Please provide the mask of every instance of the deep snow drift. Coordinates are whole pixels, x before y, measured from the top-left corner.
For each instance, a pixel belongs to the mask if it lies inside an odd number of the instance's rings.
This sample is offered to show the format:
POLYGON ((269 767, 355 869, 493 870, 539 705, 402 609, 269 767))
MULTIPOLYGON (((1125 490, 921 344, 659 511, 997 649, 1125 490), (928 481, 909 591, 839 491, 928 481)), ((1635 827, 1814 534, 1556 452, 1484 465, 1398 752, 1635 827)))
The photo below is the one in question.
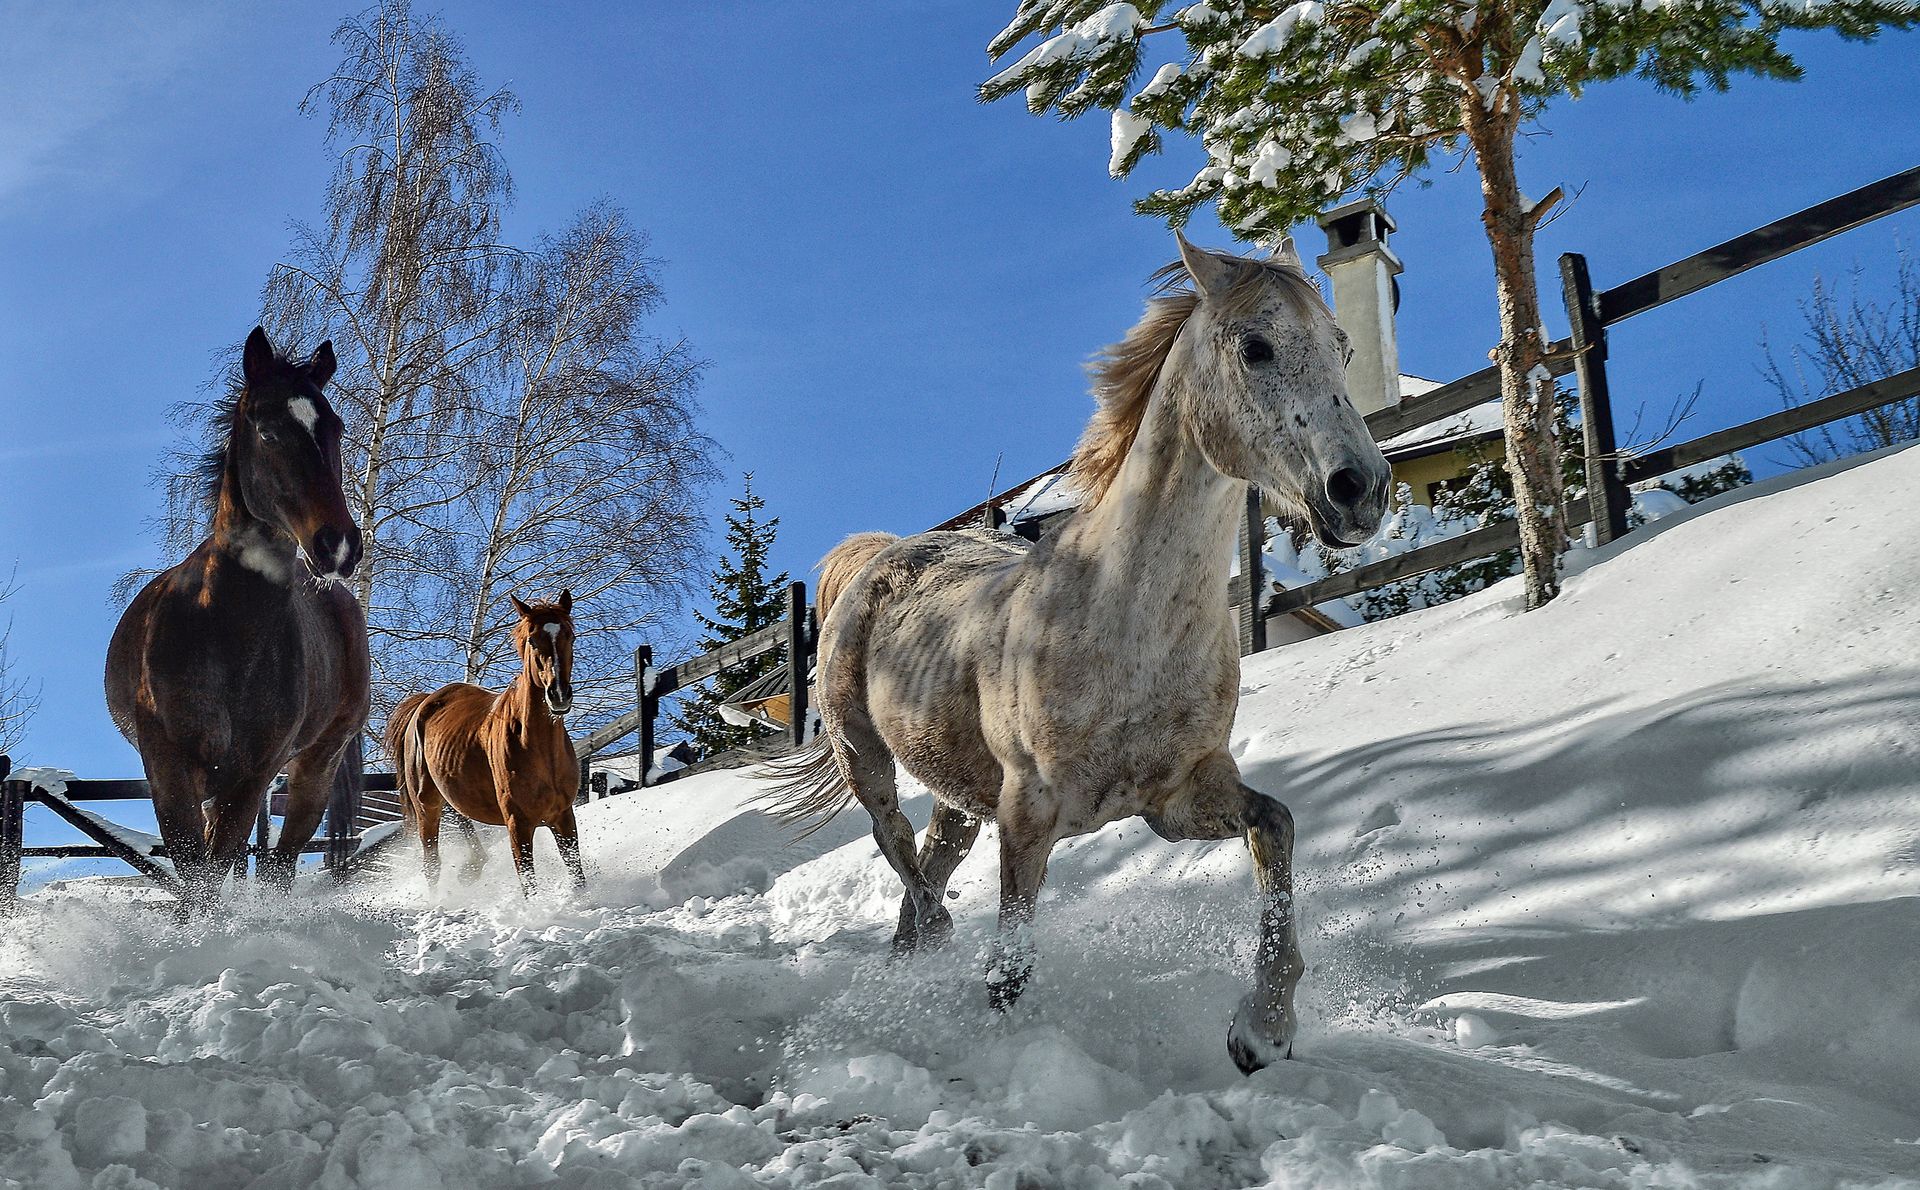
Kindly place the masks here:
POLYGON ((593 886, 581 901, 517 902, 502 853, 479 884, 428 895, 416 876, 341 893, 314 886, 288 906, 239 902, 230 918, 181 935, 158 913, 98 884, 43 891, 0 934, 0 1184, 35 1187, 960 1186, 1019 1187, 1615 1187, 1920 1185, 1920 618, 1920 548, 1901 513, 1920 486, 1920 451, 1909 450, 1789 488, 1761 486, 1587 556, 1551 608, 1521 617, 1511 583, 1456 604, 1271 652, 1249 662, 1233 745, 1251 783, 1289 801, 1299 821, 1308 1021, 1293 1062, 1241 1080, 1224 1055, 1224 1025, 1245 980, 1253 932, 1250 877, 1240 844, 1166 845, 1132 823, 1060 847, 1041 906, 1039 977, 1011 1017, 994 1018, 979 981, 996 885, 991 831, 955 880, 961 936, 946 953, 892 964, 885 953, 899 893, 854 810, 796 849, 742 804, 754 787, 742 774, 702 777, 595 805, 582 818, 593 886))

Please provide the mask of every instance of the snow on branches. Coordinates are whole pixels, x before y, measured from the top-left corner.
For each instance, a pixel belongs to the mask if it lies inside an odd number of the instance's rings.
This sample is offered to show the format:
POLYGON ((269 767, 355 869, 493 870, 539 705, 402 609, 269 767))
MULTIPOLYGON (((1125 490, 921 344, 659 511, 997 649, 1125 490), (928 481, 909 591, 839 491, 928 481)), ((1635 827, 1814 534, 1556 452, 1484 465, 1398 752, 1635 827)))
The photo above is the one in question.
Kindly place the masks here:
POLYGON ((1667 90, 1724 89, 1735 72, 1794 78, 1800 71, 1776 41, 1784 28, 1831 28, 1856 39, 1916 20, 1914 0, 1331 0, 1102 3, 1098 0, 1024 0, 1011 23, 987 47, 997 60, 1033 37, 1039 41, 980 87, 983 100, 1023 92, 1029 110, 1071 117, 1097 106, 1112 111, 1111 174, 1124 178, 1147 153, 1160 151, 1166 130, 1190 134, 1204 146, 1208 158, 1185 187, 1150 193, 1136 207, 1179 224, 1204 202, 1217 201, 1223 221, 1247 239, 1265 239, 1362 186, 1385 188, 1421 168, 1434 150, 1454 150, 1468 133, 1471 104, 1510 123, 1524 122, 1553 94, 1574 94, 1591 82, 1637 73, 1667 90), (1137 92, 1127 95, 1156 36, 1184 42, 1137 92))

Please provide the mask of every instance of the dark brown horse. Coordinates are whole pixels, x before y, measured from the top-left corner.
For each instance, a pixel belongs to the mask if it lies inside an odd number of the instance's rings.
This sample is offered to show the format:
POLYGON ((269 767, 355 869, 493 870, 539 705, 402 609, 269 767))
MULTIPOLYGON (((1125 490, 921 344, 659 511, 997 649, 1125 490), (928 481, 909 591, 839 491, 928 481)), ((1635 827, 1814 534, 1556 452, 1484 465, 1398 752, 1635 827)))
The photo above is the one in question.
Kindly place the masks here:
POLYGON ((270 779, 286 771, 288 809, 279 841, 262 867, 279 887, 289 887, 300 852, 316 832, 340 758, 368 714, 369 668, 366 622, 356 598, 338 581, 351 575, 362 556, 361 536, 348 511, 341 487, 341 423, 322 393, 336 366, 330 343, 323 343, 305 365, 277 357, 263 330, 256 327, 243 348, 242 382, 220 407, 226 439, 202 464, 214 506, 211 534, 186 559, 155 577, 133 600, 114 631, 107 657, 106 696, 113 721, 141 753, 163 839, 185 887, 188 909, 208 905, 244 847, 270 779))
MULTIPOLYGON (((562 720, 572 706, 571 672, 574 636, 571 593, 563 589, 557 602, 530 604, 511 598, 519 617, 513 639, 524 669, 502 693, 467 683, 452 683, 431 694, 415 694, 402 701, 389 719, 384 742, 398 774, 403 808, 422 842, 428 882, 437 880, 440 862, 438 843, 444 803, 468 819, 507 828, 514 863, 525 895, 534 889, 533 834, 541 824, 550 828, 576 889, 585 885, 573 805, 579 782, 578 761, 562 720)), ((471 825, 460 821, 471 842, 471 825)))

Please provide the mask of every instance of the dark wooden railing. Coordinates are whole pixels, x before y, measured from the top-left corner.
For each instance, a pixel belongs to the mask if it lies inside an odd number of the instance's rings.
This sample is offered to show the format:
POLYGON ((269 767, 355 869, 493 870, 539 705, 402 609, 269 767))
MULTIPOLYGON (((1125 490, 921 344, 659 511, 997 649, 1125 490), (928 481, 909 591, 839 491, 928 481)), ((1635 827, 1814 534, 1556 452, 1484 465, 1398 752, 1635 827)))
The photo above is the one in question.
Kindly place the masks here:
MULTIPOLYGON (((149 849, 134 848, 116 832, 125 828, 78 808, 83 803, 150 801, 151 792, 145 779, 67 779, 58 793, 13 775, 9 758, 0 755, 0 912, 9 911, 17 898, 24 859, 104 859, 122 862, 170 893, 180 894, 179 882, 169 867, 153 861, 169 857, 164 843, 149 849), (77 844, 25 845, 24 810, 34 804, 42 805, 92 842, 77 844)), ((393 773, 360 773, 357 756, 343 766, 329 805, 324 832, 302 847, 300 854, 325 856, 327 870, 344 879, 365 855, 362 848, 367 828, 401 817, 393 773), (356 785, 359 796, 349 800, 339 796, 341 785, 356 785)), ((245 875, 250 860, 257 876, 259 862, 270 850, 270 807, 282 784, 277 778, 264 794, 257 815, 255 837, 245 849, 239 870, 245 875)))
POLYGON ((813 622, 804 582, 789 584, 785 615, 778 621, 742 638, 661 669, 655 669, 652 646, 643 644, 636 649, 634 663, 636 707, 575 743, 584 773, 588 759, 628 735, 638 732, 637 763, 639 785, 651 784, 648 771, 656 743, 656 730, 661 700, 732 668, 778 650, 785 652, 789 673, 789 722, 784 736, 709 757, 661 776, 664 782, 719 768, 740 767, 801 746, 805 742, 808 719, 807 675, 814 646, 813 622))
MULTIPOLYGON (((1733 452, 1784 438, 1920 395, 1920 367, 1636 457, 1623 458, 1617 446, 1606 371, 1608 327, 1867 223, 1920 204, 1920 167, 1915 167, 1769 224, 1604 291, 1593 290, 1585 257, 1571 252, 1560 257, 1563 297, 1573 334, 1550 347, 1549 368, 1556 377, 1574 373, 1580 402, 1587 491, 1585 507, 1568 509, 1570 529, 1593 524, 1595 538, 1603 544, 1626 533, 1631 485, 1733 452)), ((1385 586, 1518 547, 1518 524, 1507 519, 1404 553, 1272 595, 1255 614, 1249 603, 1255 594, 1241 581, 1232 594, 1248 621, 1293 611, 1385 586)), ((1369 416, 1366 423, 1378 441, 1459 413, 1499 396, 1497 372, 1490 367, 1444 385, 1417 399, 1369 416)), ((1261 532, 1254 512, 1248 520, 1249 540, 1261 532)))

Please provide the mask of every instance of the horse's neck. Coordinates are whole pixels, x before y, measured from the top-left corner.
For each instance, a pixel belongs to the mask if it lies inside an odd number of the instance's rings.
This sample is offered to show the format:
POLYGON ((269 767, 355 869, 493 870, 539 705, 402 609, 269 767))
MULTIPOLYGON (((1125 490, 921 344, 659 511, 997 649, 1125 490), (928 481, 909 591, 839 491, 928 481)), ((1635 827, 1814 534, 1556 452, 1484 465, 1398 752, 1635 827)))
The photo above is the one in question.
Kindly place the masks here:
POLYGON ((208 544, 214 551, 232 559, 253 575, 285 588, 291 595, 293 578, 297 565, 297 546, 290 537, 251 515, 238 496, 237 477, 231 462, 218 499, 208 544))
POLYGON ((1179 419, 1174 393, 1162 390, 1153 394, 1148 413, 1111 487, 1092 508, 1072 519, 1057 548, 1081 554, 1090 565, 1092 610, 1105 618, 1127 620, 1178 615, 1186 623, 1196 616, 1229 618, 1226 588, 1245 485, 1219 473, 1204 457, 1179 419))
POLYGON ((499 701, 513 723, 525 730, 538 730, 551 726, 552 719, 534 685, 529 672, 524 666, 501 695, 499 701))

